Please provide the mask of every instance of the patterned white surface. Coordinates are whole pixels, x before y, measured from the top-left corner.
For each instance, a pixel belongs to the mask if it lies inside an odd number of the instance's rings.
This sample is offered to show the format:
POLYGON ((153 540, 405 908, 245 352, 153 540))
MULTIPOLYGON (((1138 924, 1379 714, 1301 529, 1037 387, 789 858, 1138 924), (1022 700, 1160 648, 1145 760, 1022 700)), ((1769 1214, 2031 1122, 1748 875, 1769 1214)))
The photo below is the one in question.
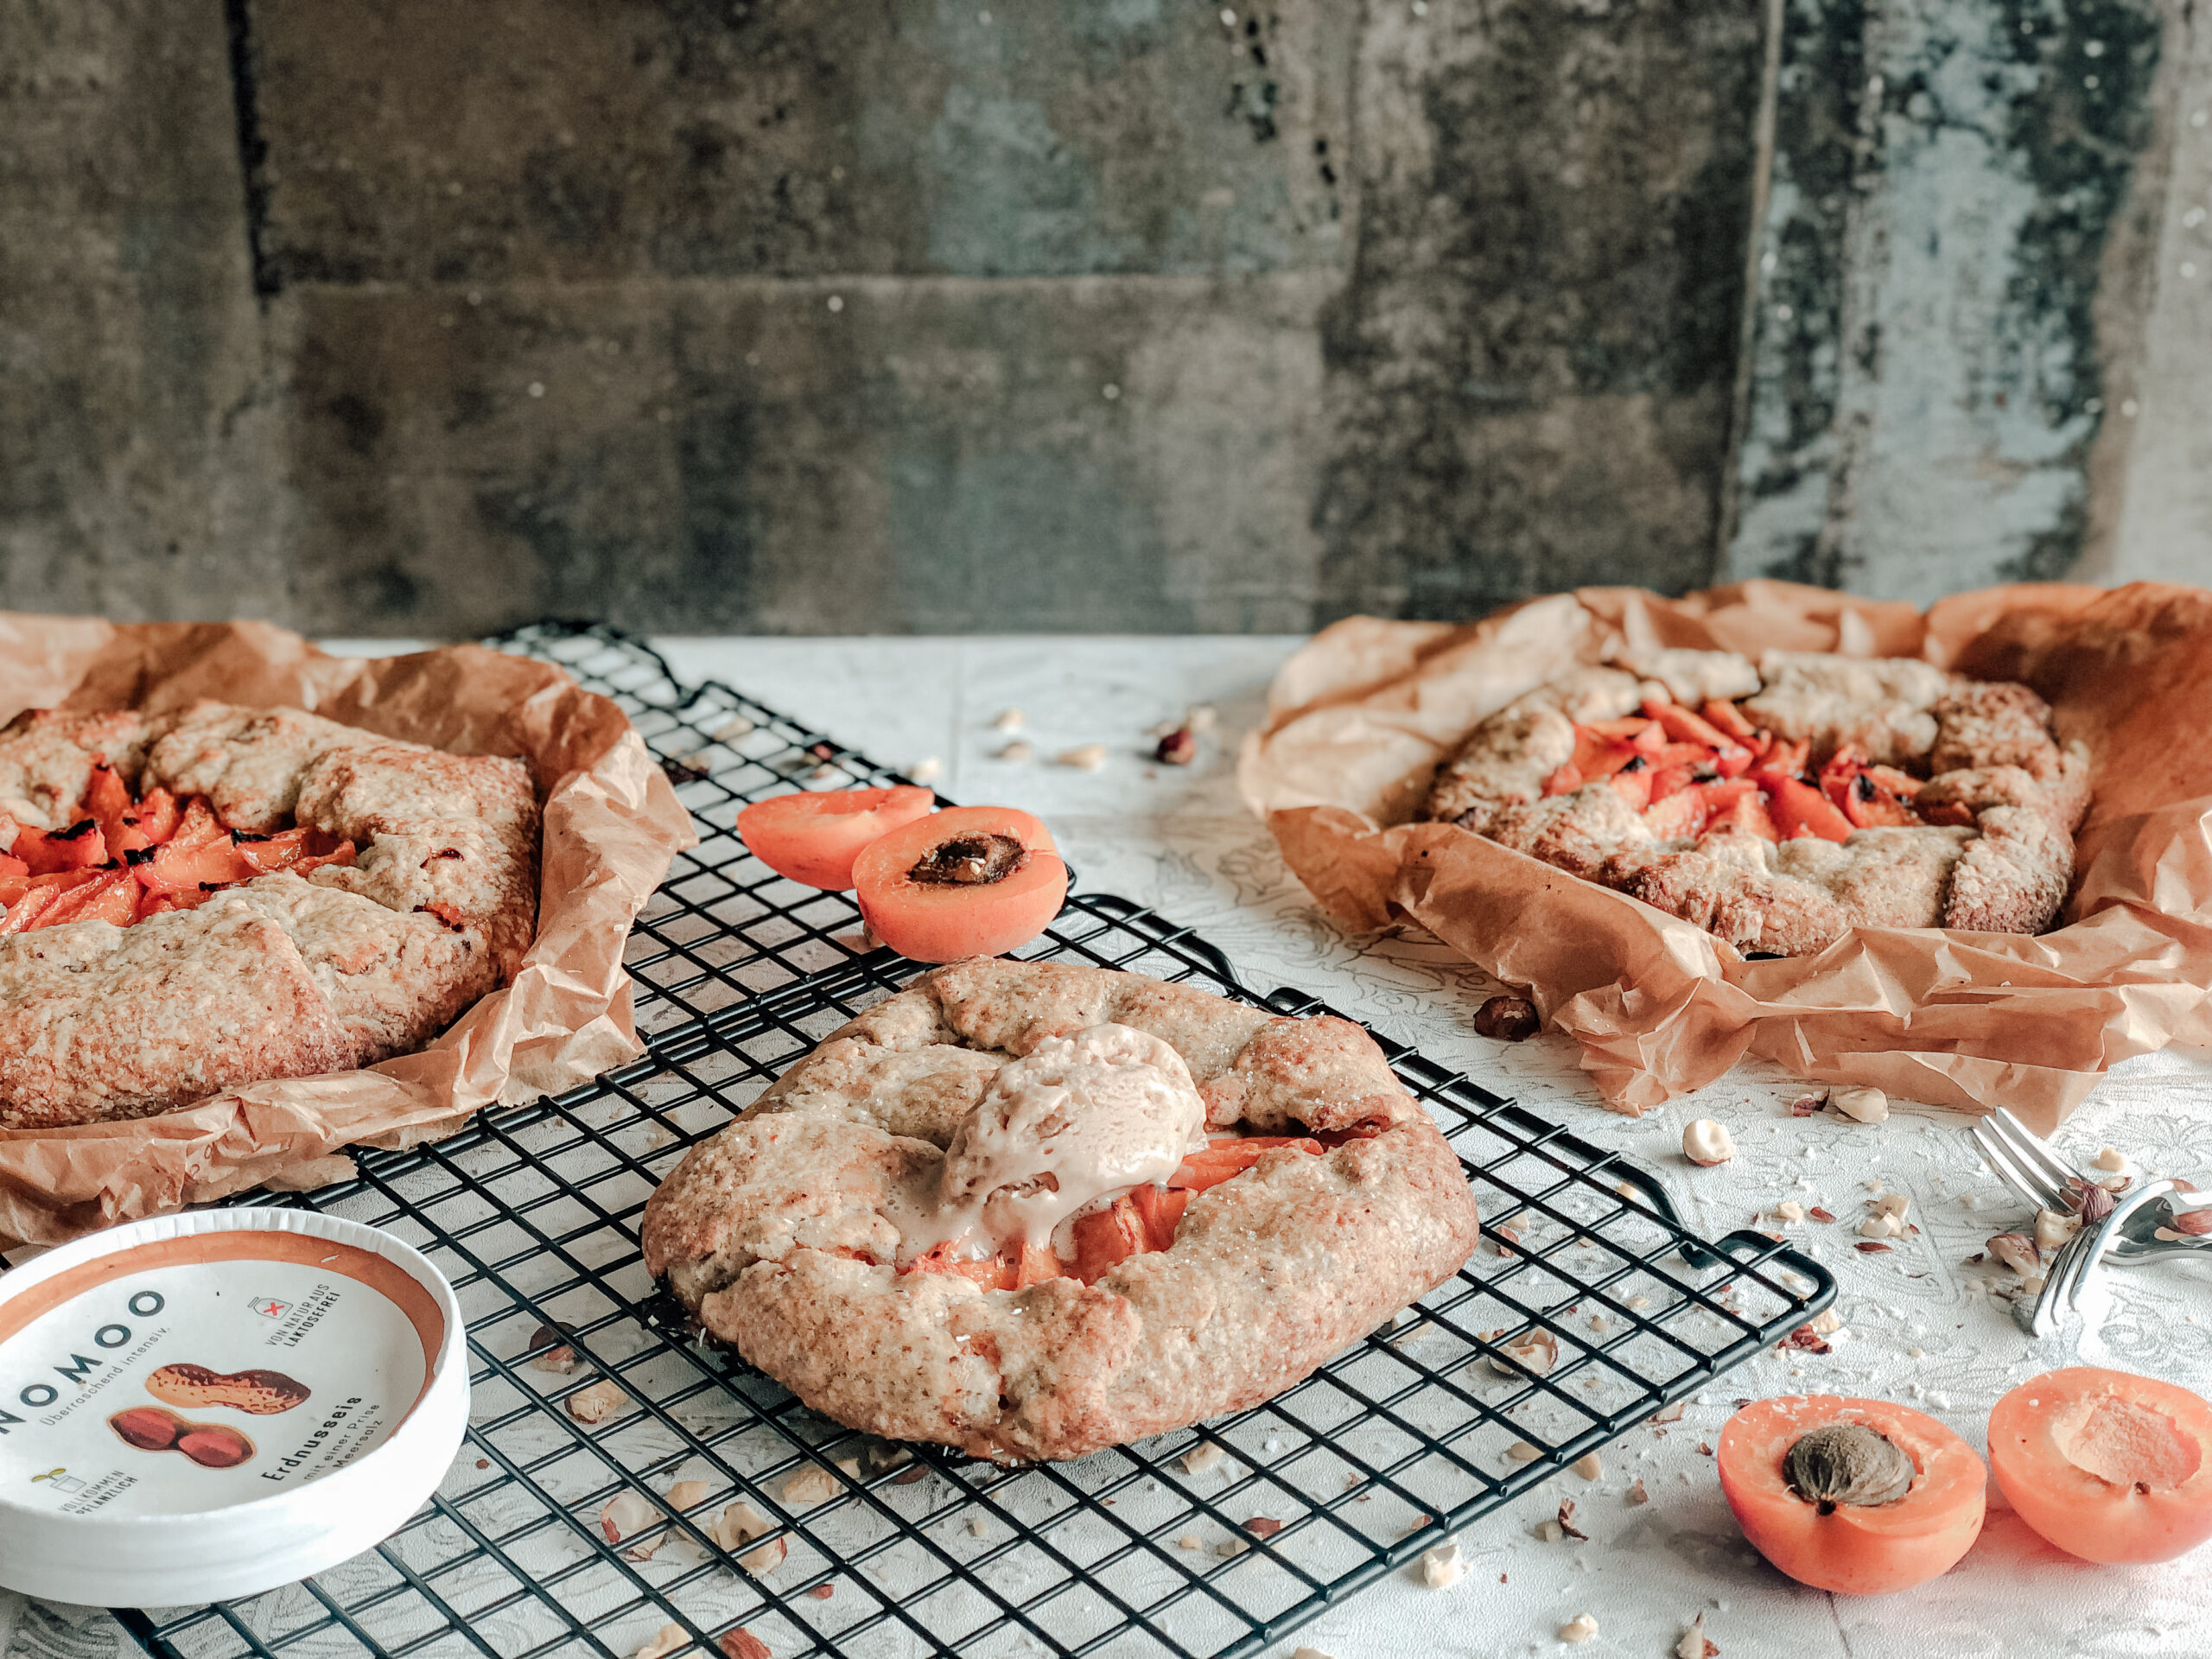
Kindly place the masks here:
MULTIPOLYGON (((2212 1651, 2212 1560, 2134 1569, 2092 1567, 2044 1547, 1996 1497, 1982 1540, 1951 1574, 1886 1599, 1836 1599, 1785 1581, 1752 1554, 1728 1515, 1707 1455, 1735 1399, 1806 1389, 1878 1395, 1926 1409, 1980 1446, 1992 1403, 2018 1381, 2062 1364, 2104 1362, 2203 1389, 2212 1384, 2212 1255, 2115 1274, 2100 1330, 2031 1344, 2009 1316, 2005 1274, 1965 1260, 2028 1213, 1977 1166, 1955 1113, 1904 1103, 1883 1127, 1789 1116, 1798 1087, 1774 1069, 1747 1064, 1707 1090, 1639 1121, 1605 1112, 1558 1037, 1512 1046, 1474 1037, 1469 1016, 1494 987, 1421 938, 1351 938, 1319 915, 1233 795, 1230 759, 1236 734, 1259 715, 1268 678, 1294 640, 1232 639, 664 641, 681 676, 723 679, 898 766, 937 755, 949 797, 1019 804, 1048 818, 1086 888, 1119 893, 1195 925, 1227 951, 1249 986, 1305 988, 1659 1172, 1687 1221, 1710 1234, 1748 1224, 1789 1198, 1840 1217, 1789 1230, 1840 1277, 1844 1329, 1827 1356, 1772 1353, 1730 1375, 1663 1434, 1645 1427, 1607 1452, 1596 1483, 1566 1475, 1461 1535, 1468 1572, 1450 1589, 1427 1589, 1408 1571, 1325 1615, 1293 1641, 1341 1659, 1549 1653, 1664 1656, 1699 1610, 1723 1655, 1817 1659, 1964 1659, 1970 1656, 2199 1656, 2212 1651), (1147 762, 1145 728, 1198 701, 1217 708, 1222 727, 1187 771, 1147 762), (1885 1253, 1859 1253, 1854 1230, 1876 1188, 1908 1194, 1919 1233, 1885 1253), (991 721, 1015 705, 1039 758, 1095 741, 1110 751, 1101 772, 993 759, 1009 740, 991 721), (1696 1116, 1720 1119, 1735 1135, 1735 1160, 1700 1170, 1680 1156, 1681 1127, 1696 1116), (1587 1543, 1535 1535, 1561 1497, 1572 1497, 1587 1543), (1597 1620, 1596 1639, 1567 1650, 1555 1633, 1580 1612, 1597 1620), (1624 1494, 1640 1478, 1651 1501, 1635 1507, 1624 1494)), ((2129 1150, 2145 1169, 2201 1178, 2212 1169, 2212 1055, 2171 1052, 2129 1063, 2097 1090, 2060 1138, 2083 1161, 2106 1143, 2129 1150)), ((0 1599, 0 1655, 101 1659, 130 1646, 105 1616, 0 1599)))

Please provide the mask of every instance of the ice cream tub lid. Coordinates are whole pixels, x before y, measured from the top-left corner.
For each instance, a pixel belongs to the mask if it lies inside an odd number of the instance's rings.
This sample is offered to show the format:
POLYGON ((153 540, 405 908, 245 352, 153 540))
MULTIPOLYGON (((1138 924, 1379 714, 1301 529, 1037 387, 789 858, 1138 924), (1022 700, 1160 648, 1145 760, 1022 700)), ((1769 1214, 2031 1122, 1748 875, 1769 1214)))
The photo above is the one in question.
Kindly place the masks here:
POLYGON ((467 1372, 461 1315, 451 1289, 421 1253, 373 1228, 308 1211, 243 1208, 156 1218, 81 1240, 0 1274, 0 1581, 41 1594, 112 1605, 163 1599, 104 1586, 25 1585, 24 1549, 37 1557, 84 1529, 129 1533, 143 1560, 164 1524, 185 1522, 200 1545, 194 1601, 251 1592, 207 1587, 205 1573, 227 1553, 268 1555, 264 1528, 281 1528, 296 1545, 321 1532, 345 1552, 280 1550, 289 1570, 262 1589, 327 1566, 376 1540, 359 1538, 363 1516, 404 1502, 384 1530, 397 1526, 442 1476, 466 1422, 467 1372))

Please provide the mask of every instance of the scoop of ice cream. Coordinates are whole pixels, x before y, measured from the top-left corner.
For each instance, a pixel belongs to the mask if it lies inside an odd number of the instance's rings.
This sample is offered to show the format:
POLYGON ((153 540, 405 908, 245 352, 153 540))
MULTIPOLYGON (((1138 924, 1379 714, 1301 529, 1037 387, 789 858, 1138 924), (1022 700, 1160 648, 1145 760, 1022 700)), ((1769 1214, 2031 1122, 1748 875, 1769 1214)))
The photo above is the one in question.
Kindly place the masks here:
POLYGON ((1169 1178, 1190 1150, 1205 1146, 1205 1106, 1181 1057, 1161 1039, 1125 1026, 1107 1022, 1068 1039, 1049 1039, 1001 1070, 978 1103, 951 1135, 939 1178, 938 1210, 947 1237, 957 1237, 977 1224, 995 1241, 1022 1237, 1041 1246, 1061 1222, 1106 1195, 1169 1178))

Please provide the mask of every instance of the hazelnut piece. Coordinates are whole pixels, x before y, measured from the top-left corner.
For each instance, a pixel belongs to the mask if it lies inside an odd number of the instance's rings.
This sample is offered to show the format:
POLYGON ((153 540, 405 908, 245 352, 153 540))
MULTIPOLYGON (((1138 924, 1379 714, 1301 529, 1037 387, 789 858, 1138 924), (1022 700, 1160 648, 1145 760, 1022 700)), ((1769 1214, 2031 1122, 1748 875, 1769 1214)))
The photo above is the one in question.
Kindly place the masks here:
POLYGON ((1531 1000, 1514 994, 1493 995, 1484 1002, 1473 1018, 1473 1027, 1477 1034, 1493 1039, 1517 1042, 1534 1035, 1541 1027, 1541 1019, 1531 1000))
POLYGON ((1859 1423, 1831 1423, 1808 1432, 1792 1444, 1783 1459, 1787 1484, 1801 1499, 1815 1504, 1820 1515, 1832 1515, 1839 1505, 1872 1507, 1896 1502, 1908 1493, 1915 1471, 1910 1458, 1885 1436, 1859 1423))
POLYGON ((1732 1140, 1726 1127, 1713 1120, 1699 1119, 1689 1122, 1683 1130, 1682 1145, 1684 1155, 1692 1162, 1703 1166, 1713 1166, 1729 1161, 1735 1155, 1732 1140))
POLYGON ((1881 1090, 1871 1087, 1837 1088, 1830 1092, 1828 1104, 1833 1110, 1858 1122, 1875 1123, 1885 1121, 1890 1112, 1887 1096, 1881 1090))

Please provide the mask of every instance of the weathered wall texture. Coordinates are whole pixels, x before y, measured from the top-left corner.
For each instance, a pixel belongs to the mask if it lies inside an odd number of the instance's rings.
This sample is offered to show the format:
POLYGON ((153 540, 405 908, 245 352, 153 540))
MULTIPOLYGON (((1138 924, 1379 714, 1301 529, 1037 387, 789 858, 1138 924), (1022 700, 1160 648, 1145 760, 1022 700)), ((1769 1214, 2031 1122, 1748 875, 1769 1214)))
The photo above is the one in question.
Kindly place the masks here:
POLYGON ((137 616, 263 614, 321 631, 463 633, 553 611, 674 630, 1300 629, 1355 609, 1444 617, 1577 582, 1636 580, 1669 588, 1770 572, 1916 598, 2007 575, 2212 575, 2209 407, 2212 54, 2189 0, 1320 0, 1244 7, 1183 0, 517 1, 462 7, 444 0, 0 0, 0 603, 137 616))

